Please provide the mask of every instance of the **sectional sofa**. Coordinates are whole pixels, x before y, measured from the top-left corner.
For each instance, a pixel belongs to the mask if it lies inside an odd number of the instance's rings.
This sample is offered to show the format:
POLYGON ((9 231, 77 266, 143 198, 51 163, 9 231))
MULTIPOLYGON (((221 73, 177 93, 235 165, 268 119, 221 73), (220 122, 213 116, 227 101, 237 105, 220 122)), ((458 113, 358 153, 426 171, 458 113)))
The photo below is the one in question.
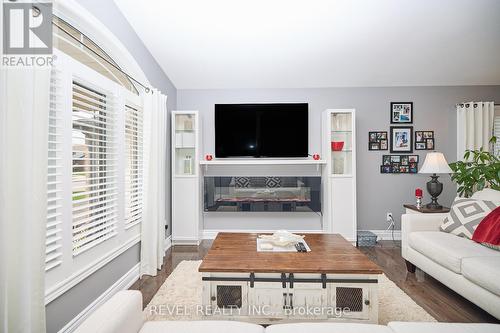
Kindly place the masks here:
POLYGON ((391 322, 387 326, 371 324, 339 323, 324 322, 320 323, 303 323, 271 325, 266 327, 255 324, 231 321, 153 321, 144 323, 142 311, 142 297, 139 291, 121 291, 116 294, 92 314, 77 328, 76 333, 199 333, 219 333, 223 332, 240 333, 365 333, 492 333, 500 333, 500 325, 488 324, 425 323, 403 322, 391 322))
MULTIPOLYGON (((500 252, 486 247, 466 238, 457 236, 453 234, 440 231, 439 228, 447 214, 403 214, 402 219, 402 256, 407 262, 408 271, 414 272, 416 266, 445 285, 499 319, 500 319, 500 252)), ((500 192, 488 189, 473 194, 473 198, 500 202, 500 192)))

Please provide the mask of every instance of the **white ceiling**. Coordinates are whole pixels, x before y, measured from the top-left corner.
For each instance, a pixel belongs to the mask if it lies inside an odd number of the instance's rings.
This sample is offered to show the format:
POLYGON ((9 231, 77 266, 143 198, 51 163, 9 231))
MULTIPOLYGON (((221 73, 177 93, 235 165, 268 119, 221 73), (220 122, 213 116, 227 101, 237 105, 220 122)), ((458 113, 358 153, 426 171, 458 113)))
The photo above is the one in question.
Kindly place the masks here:
POLYGON ((182 89, 245 88, 288 88, 366 86, 461 85, 500 84, 500 0, 494 0, 231 0, 114 0, 150 51, 177 88, 182 89))

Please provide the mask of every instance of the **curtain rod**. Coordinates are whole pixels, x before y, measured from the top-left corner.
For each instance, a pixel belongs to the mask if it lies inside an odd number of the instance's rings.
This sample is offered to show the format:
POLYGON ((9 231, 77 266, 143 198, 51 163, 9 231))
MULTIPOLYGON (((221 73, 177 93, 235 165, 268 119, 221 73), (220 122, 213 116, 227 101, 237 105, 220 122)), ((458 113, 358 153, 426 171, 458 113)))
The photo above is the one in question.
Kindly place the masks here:
MULTIPOLYGON (((462 105, 463 104, 467 104, 471 102, 465 102, 463 103, 457 103, 456 106, 462 105)), ((494 103, 494 106, 500 106, 500 104, 498 103, 494 103)))
POLYGON ((54 22, 51 23, 64 32, 73 39, 81 45, 92 52, 93 53, 100 58, 131 80, 143 87, 146 93, 150 93, 149 92, 153 93, 153 90, 149 87, 143 84, 139 81, 124 71, 116 65, 108 60, 106 58, 99 54, 88 46, 83 43, 69 32, 54 22))

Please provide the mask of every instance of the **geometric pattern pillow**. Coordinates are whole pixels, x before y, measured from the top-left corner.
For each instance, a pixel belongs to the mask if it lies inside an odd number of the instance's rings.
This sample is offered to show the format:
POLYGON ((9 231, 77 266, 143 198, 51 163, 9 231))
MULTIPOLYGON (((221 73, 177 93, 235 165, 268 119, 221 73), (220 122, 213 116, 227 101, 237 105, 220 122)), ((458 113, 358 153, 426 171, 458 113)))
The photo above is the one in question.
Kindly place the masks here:
POLYGON ((248 177, 234 177, 235 183, 235 187, 238 188, 248 188, 250 184, 250 178, 248 177))
POLYGON ((266 177, 265 182, 266 187, 269 188, 277 188, 281 187, 281 177, 266 177))
POLYGON ((450 233, 471 239, 474 232, 477 227, 482 220, 487 215, 493 210, 500 205, 500 202, 487 201, 469 198, 463 198, 457 197, 453 203, 447 216, 440 227, 441 231, 450 233))

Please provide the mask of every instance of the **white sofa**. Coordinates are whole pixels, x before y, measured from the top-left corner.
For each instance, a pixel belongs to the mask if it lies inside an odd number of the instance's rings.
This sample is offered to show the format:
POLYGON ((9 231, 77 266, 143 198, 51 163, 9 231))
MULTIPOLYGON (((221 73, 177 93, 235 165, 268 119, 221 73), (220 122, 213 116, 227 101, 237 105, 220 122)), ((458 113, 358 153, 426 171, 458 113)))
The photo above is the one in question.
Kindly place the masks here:
MULTIPOLYGON (((499 319, 500 319, 500 252, 481 245, 471 240, 448 233, 440 231, 439 227, 447 214, 403 214, 402 219, 402 256, 406 260, 408 271, 413 273, 416 266, 445 285, 499 319)), ((488 189, 474 194, 473 198, 487 200, 500 201, 500 192, 488 189)))
POLYGON ((142 294, 137 291, 120 291, 92 314, 76 329, 75 333, 215 333, 227 332, 234 333, 361 333, 478 333, 500 333, 500 325, 490 324, 466 324, 432 323, 392 322, 387 326, 368 324, 342 323, 304 323, 272 325, 265 328, 259 325, 234 321, 161 321, 143 322, 142 305, 142 294))

